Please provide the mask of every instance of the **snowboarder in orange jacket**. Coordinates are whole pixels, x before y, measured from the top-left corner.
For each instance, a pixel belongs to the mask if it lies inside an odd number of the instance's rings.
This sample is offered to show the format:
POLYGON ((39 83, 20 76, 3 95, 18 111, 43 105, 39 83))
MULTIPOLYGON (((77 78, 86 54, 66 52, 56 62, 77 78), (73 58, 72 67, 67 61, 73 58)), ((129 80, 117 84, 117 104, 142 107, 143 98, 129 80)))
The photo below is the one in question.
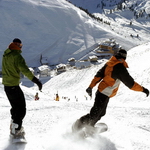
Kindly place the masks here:
POLYGON ((90 126, 94 127, 98 120, 100 120, 102 116, 103 116, 106 114, 106 110, 109 99, 110 98, 116 95, 117 92, 120 84, 120 82, 122 82, 130 89, 135 91, 144 92, 146 95, 147 97, 149 94, 149 90, 143 87, 136 82, 134 80, 130 75, 127 69, 125 69, 129 67, 128 66, 125 60, 126 60, 127 53, 126 50, 122 49, 115 54, 115 55, 111 57, 108 61, 97 73, 91 82, 89 86, 86 90, 86 92, 90 95, 88 96, 92 96, 92 88, 98 84, 99 83, 97 92, 96 93, 95 100, 94 104, 89 113, 83 116, 74 123, 72 127, 73 131, 77 131, 81 129, 86 126, 90 126))

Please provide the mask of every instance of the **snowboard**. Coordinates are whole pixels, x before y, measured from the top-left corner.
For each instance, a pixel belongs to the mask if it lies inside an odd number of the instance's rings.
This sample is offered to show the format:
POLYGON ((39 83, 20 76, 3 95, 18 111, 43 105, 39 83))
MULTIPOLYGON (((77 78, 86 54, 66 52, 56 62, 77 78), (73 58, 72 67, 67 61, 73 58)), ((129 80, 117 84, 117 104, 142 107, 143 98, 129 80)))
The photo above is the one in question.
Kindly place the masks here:
POLYGON ((108 130, 108 126, 104 123, 97 123, 94 127, 90 126, 87 126, 83 128, 82 129, 75 133, 73 132, 75 134, 79 137, 82 138, 93 137, 107 131, 108 130))
POLYGON ((12 144, 19 143, 27 143, 27 141, 25 137, 24 136, 18 137, 14 137, 12 134, 11 137, 12 144))
POLYGON ((85 135, 85 137, 92 137, 96 135, 98 135, 102 133, 107 131, 108 130, 108 126, 104 123, 98 123, 93 127, 87 127, 84 129, 85 135))
POLYGON ((108 128, 107 124, 103 123, 97 123, 95 126, 95 128, 97 128, 99 133, 105 132, 109 129, 108 128))

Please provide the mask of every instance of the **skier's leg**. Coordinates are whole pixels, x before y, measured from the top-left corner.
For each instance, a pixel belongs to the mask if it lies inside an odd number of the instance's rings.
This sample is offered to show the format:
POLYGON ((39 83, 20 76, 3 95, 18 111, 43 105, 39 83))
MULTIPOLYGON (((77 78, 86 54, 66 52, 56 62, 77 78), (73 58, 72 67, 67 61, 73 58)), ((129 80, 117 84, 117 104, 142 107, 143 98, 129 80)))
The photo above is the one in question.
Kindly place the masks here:
POLYGON ((26 105, 24 95, 20 87, 18 86, 14 86, 10 87, 6 86, 5 87, 4 86, 5 90, 7 96, 12 108, 11 109, 10 111, 12 116, 11 115, 13 122, 14 123, 18 124, 18 126, 17 130, 20 130, 22 125, 22 121, 26 113, 26 105))
POLYGON ((98 91, 97 90, 96 94, 94 106, 91 108, 90 115, 90 122, 89 124, 93 126, 94 126, 97 121, 101 119, 101 117, 105 115, 106 113, 107 105, 109 101, 109 97, 103 94, 98 91))
POLYGON ((88 125, 94 126, 97 121, 101 119, 101 117, 105 115, 108 102, 109 102, 109 97, 103 94, 98 91, 96 93, 95 101, 93 106, 90 111, 90 113, 86 115, 81 117, 80 120, 83 124, 88 125))

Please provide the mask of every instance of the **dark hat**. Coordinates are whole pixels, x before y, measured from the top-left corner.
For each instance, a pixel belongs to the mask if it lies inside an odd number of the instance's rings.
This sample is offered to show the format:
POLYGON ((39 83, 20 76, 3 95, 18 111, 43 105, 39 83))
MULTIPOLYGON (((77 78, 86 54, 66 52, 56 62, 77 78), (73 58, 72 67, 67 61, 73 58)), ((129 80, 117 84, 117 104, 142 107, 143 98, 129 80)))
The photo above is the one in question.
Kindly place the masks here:
POLYGON ((22 43, 20 39, 16 38, 12 41, 18 43, 22 43))
POLYGON ((127 55, 127 51, 123 49, 120 49, 114 56, 118 59, 122 58, 125 59, 126 59, 127 55))

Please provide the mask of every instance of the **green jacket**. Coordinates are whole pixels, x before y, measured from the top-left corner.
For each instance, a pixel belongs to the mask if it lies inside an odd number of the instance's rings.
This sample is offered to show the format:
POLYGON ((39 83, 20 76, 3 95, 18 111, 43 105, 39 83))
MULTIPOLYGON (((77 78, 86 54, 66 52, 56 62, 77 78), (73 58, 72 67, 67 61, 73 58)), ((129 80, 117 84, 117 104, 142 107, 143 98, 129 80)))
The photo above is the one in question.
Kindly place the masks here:
POLYGON ((22 51, 20 50, 14 50, 6 49, 3 56, 2 63, 2 84, 4 84, 6 86, 18 86, 20 82, 20 73, 24 74, 27 77, 31 80, 32 80, 34 76, 27 66, 25 61, 21 54, 22 51))

